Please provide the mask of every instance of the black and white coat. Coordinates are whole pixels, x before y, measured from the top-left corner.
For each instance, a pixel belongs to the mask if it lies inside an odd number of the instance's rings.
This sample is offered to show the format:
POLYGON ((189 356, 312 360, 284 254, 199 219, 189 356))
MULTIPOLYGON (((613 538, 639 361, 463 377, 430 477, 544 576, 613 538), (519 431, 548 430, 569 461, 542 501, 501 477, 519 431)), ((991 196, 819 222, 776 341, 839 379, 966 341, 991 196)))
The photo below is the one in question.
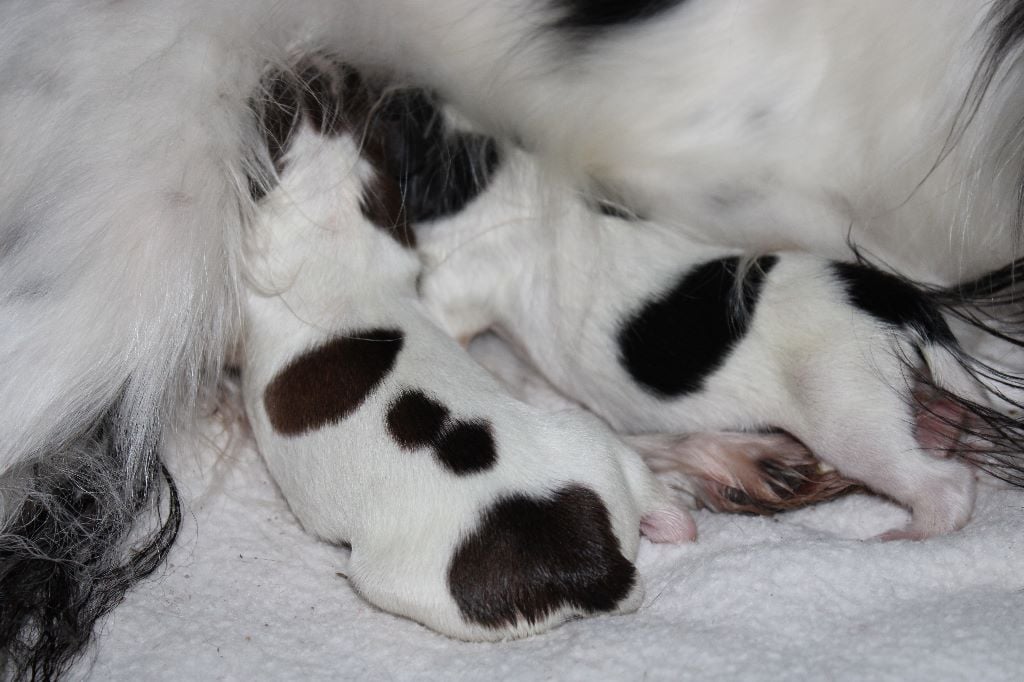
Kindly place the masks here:
POLYGON ((711 430, 746 432, 750 443, 757 443, 766 431, 783 430, 840 473, 911 509, 910 525, 885 533, 883 538, 922 538, 959 529, 968 521, 973 505, 975 477, 965 458, 1007 480, 1020 481, 1021 457, 1005 456, 1020 446, 1019 426, 992 408, 1004 395, 1003 386, 985 386, 986 368, 966 353, 943 316, 942 292, 919 286, 865 263, 832 261, 819 256, 794 252, 749 256, 734 249, 704 245, 676 229, 630 217, 600 215, 568 189, 552 209, 550 194, 557 191, 529 155, 510 150, 486 189, 458 215, 423 226, 419 234, 425 269, 420 288, 424 303, 454 337, 468 339, 485 330, 497 331, 563 394, 601 416, 659 469, 693 473, 700 461, 690 434, 711 430))
MULTIPOLYGON (((129 552, 124 540, 145 535, 133 527, 162 491, 176 502, 158 459, 166 429, 187 420, 248 325, 246 230, 259 224, 274 171, 260 112, 269 89, 266 74, 300 64, 304 55, 328 53, 373 72, 436 88, 479 125, 536 153, 546 173, 592 197, 718 246, 754 253, 798 250, 845 260, 850 239, 907 276, 945 285, 980 275, 1019 256, 1023 4, 1015 0, 913 0, 901 3, 782 0, 741 5, 720 0, 617 2, 525 0, 507 3, 317 0, 303 2, 158 0, 107 3, 13 0, 0 9, 0 333, 0 489, 0 595, 0 639, 9 672, 52 676, 87 642, 92 624, 163 557, 177 528, 175 514, 129 552)), ((608 505, 621 549, 647 507, 641 495, 608 505)), ((446 394, 443 425, 500 423, 500 412, 478 413, 446 394)), ((357 331, 392 330, 363 305, 351 320, 357 331)), ((338 282, 351 297, 371 293, 355 281, 338 282)), ((384 379, 376 386, 396 401, 403 390, 384 379)), ((540 478, 557 480, 557 465, 543 460, 540 478)), ((381 447, 400 447, 379 422, 381 447)))

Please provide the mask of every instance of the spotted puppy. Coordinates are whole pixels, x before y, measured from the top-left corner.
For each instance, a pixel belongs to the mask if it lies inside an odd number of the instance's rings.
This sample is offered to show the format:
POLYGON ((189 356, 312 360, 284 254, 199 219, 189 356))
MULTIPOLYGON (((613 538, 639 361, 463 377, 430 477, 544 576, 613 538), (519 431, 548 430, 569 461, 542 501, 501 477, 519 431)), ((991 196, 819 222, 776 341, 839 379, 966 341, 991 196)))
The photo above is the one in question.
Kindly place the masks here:
POLYGON ((458 214, 423 226, 420 245, 428 265, 421 289, 426 303, 453 335, 464 338, 492 328, 511 343, 560 390, 591 409, 624 434, 661 470, 693 465, 679 454, 689 439, 667 435, 709 430, 785 430, 843 475, 902 504, 913 513, 908 526, 885 533, 885 538, 922 538, 955 530, 968 522, 975 498, 975 474, 963 458, 945 456, 953 450, 1011 480, 1021 481, 1019 426, 987 407, 985 391, 936 304, 939 297, 870 266, 790 253, 747 258, 733 250, 701 245, 677 229, 643 221, 610 204, 526 199, 558 192, 525 153, 510 151, 485 192, 458 214), (968 432, 990 438, 980 444, 968 432))
POLYGON ((456 637, 478 640, 527 635, 581 614, 637 609, 643 593, 633 563, 641 528, 657 541, 685 542, 696 536, 692 518, 673 507, 641 460, 596 419, 578 411, 547 414, 512 399, 431 320, 415 295, 420 267, 397 188, 386 172, 385 143, 392 121, 366 125, 378 93, 347 68, 322 57, 299 65, 297 78, 281 75, 269 78, 262 116, 268 134, 266 192, 247 244, 249 281, 245 310, 243 395, 258 446, 289 504, 307 530, 328 541, 351 544, 350 583, 370 602, 456 637))

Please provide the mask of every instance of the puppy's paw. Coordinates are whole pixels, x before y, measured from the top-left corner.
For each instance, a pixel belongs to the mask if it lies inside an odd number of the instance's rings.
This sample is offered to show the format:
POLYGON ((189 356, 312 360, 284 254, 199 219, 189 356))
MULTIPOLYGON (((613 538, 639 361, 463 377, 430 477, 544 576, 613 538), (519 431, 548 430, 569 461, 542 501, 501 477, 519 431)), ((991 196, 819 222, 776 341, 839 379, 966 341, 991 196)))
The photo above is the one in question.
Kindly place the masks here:
POLYGON ((822 466, 803 445, 788 435, 772 433, 729 433, 723 432, 682 435, 652 434, 626 437, 627 442, 639 451, 649 466, 678 490, 692 496, 696 504, 714 511, 768 515, 824 501, 857 489, 857 484, 822 466))
POLYGON ((906 540, 921 540, 955 531, 964 527, 970 518, 973 509, 977 483, 974 471, 964 462, 955 459, 927 461, 928 467, 921 466, 922 474, 908 504, 911 512, 911 521, 904 527, 890 530, 878 536, 881 541, 906 540))

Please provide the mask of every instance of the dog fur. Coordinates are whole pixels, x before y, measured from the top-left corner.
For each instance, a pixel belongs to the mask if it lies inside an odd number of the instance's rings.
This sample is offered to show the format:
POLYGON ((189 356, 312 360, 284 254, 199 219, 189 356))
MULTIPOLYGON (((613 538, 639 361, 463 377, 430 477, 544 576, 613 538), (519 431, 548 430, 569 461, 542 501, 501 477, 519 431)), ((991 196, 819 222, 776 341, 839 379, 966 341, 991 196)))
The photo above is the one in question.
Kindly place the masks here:
POLYGON ((108 3, 11 0, 0 11, 0 333, 4 375, 0 383, 0 596, 0 636, 8 675, 52 677, 89 641, 92 625, 164 556, 176 530, 177 503, 159 460, 164 433, 188 421, 216 379, 243 325, 244 235, 260 213, 252 188, 266 185, 265 138, 258 115, 268 71, 293 66, 297 56, 327 51, 366 71, 436 88, 480 127, 534 151, 546 172, 589 196, 710 243, 760 253, 795 249, 846 260, 851 239, 906 276, 948 286, 991 270, 1018 255, 1021 217, 1021 58, 1024 6, 1019 0, 909 0, 903 3, 787 0, 745 4, 716 0, 617 2, 527 0, 499 3, 326 0, 221 2, 134 0, 108 3))
POLYGON ((420 288, 424 303, 454 337, 467 338, 492 329, 509 342, 564 394, 598 414, 661 468, 693 472, 692 439, 671 436, 709 430, 785 430, 843 475, 912 509, 910 525, 885 533, 885 538, 921 538, 962 528, 972 512, 975 484, 968 460, 1011 482, 1021 481, 1020 426, 1012 417, 990 422, 1001 391, 986 388, 976 362, 958 342, 929 291, 865 263, 838 262, 799 252, 749 256, 732 249, 704 245, 661 225, 613 215, 598 215, 568 188, 557 215, 529 199, 542 177, 531 156, 509 149, 486 189, 456 216, 424 225, 418 234, 426 266, 420 288))
POLYGON ((353 70, 324 59, 299 67, 292 97, 279 87, 272 118, 293 117, 280 141, 275 187, 260 200, 258 218, 248 233, 241 392, 259 449, 292 510, 310 533, 352 546, 348 580, 371 603, 463 639, 498 639, 541 631, 571 617, 595 612, 635 610, 643 595, 633 563, 641 529, 659 541, 686 542, 696 537, 694 520, 669 502, 667 493, 637 456, 596 419, 578 410, 549 414, 512 399, 429 316, 415 294, 420 263, 403 220, 398 184, 377 166, 389 120, 377 125, 363 123, 377 97, 353 70), (394 197, 393 211, 379 209, 394 197))

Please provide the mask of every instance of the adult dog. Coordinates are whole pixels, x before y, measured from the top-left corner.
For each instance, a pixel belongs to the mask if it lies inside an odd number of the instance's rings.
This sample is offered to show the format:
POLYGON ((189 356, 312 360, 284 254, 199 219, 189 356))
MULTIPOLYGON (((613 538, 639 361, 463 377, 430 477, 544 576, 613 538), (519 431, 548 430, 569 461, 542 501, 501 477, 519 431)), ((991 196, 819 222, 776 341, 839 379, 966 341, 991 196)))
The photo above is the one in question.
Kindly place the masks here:
POLYGON ((833 258, 848 258, 851 240, 908 276, 951 286, 1017 256, 1021 221, 1024 3, 1017 0, 926 0, 849 2, 688 0, 521 0, 500 3, 330 0, 221 2, 146 0, 107 3, 10 0, 0 10, 0 345, 0 515, 0 637, 10 673, 55 675, 88 639, 92 624, 160 561, 175 536, 177 501, 158 460, 163 433, 187 419, 203 390, 213 384, 239 328, 243 231, 257 213, 251 185, 261 179, 263 134, 256 114, 268 71, 294 65, 296 55, 327 51, 365 70, 437 88, 479 125, 541 155, 550 171, 597 198, 715 243, 759 252, 798 248, 833 258), (156 507, 161 488, 170 496, 170 511, 147 541, 138 543, 134 522, 156 507))

